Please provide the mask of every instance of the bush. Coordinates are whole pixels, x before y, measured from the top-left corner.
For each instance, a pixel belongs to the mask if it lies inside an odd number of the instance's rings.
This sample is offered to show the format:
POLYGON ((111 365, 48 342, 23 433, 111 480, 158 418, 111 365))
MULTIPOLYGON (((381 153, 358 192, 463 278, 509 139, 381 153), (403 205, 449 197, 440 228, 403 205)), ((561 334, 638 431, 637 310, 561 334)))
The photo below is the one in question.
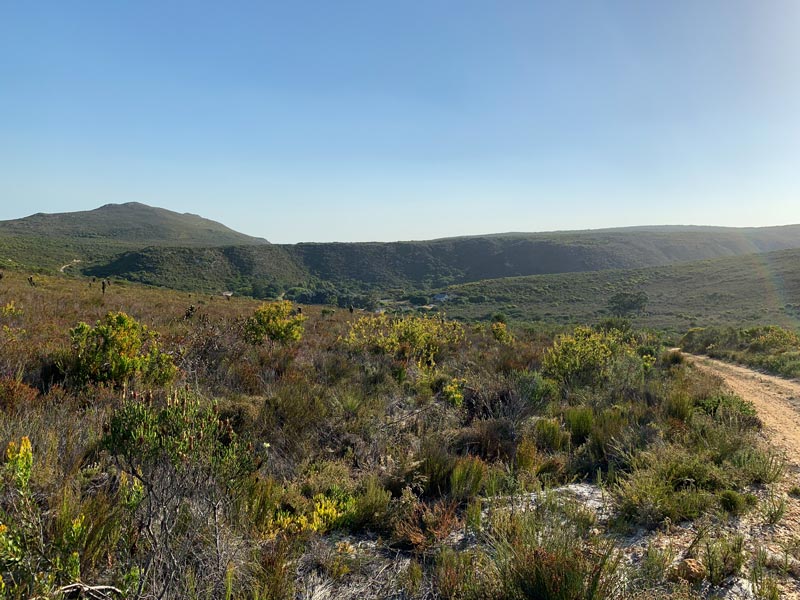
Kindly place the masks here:
POLYGON ((413 362, 422 367, 433 367, 444 350, 449 347, 453 347, 466 339, 463 327, 460 323, 443 319, 439 317, 419 316, 407 316, 400 318, 391 318, 384 314, 363 317, 352 323, 349 331, 342 341, 347 348, 354 351, 367 351, 389 355, 401 360, 413 362))
POLYGON ((386 529, 388 525, 387 521, 391 497, 391 493, 384 489, 377 477, 371 475, 364 482, 362 491, 356 496, 353 514, 350 520, 351 527, 355 529, 366 528, 372 528, 378 531, 386 529))
POLYGON ((142 549, 139 565, 142 585, 162 596, 168 594, 185 595, 189 590, 179 587, 190 584, 185 578, 176 582, 173 574, 176 569, 193 572, 197 581, 222 581, 225 577, 226 538, 225 509, 234 505, 239 494, 245 489, 242 484, 253 469, 253 451, 241 442, 229 424, 220 421, 214 406, 189 395, 175 395, 160 407, 136 400, 127 400, 113 414, 102 446, 116 459, 128 499, 126 503, 139 526, 142 549), (215 557, 213 567, 199 559, 205 553, 215 557))
POLYGON ((661 448, 658 452, 645 452, 636 456, 632 463, 632 471, 618 482, 614 491, 619 503, 622 518, 642 525, 656 526, 668 518, 674 522, 696 518, 717 503, 716 494, 731 487, 728 474, 704 456, 680 447, 669 446, 661 448))
POLYGON ((508 329, 506 323, 501 321, 492 322, 491 331, 495 340, 502 344, 511 345, 514 341, 514 336, 508 329))
POLYGON ((465 457, 457 460, 453 468, 450 478, 450 491, 453 498, 461 502, 466 501, 478 495, 482 488, 487 472, 486 464, 479 457, 465 457))
POLYGON ((534 425, 534 434, 538 447, 543 450, 557 452, 568 448, 570 441, 570 434, 562 430, 559 421, 555 419, 547 419, 543 418, 536 421, 534 425))
POLYGON ((429 505, 418 501, 411 495, 406 494, 401 501, 401 506, 394 524, 392 538, 394 543, 402 547, 412 549, 416 552, 423 553, 440 543, 460 525, 457 513, 457 506, 456 502, 440 500, 429 505))
POLYGON ((719 495, 719 499, 721 507, 730 514, 736 516, 743 514, 752 504, 751 500, 752 496, 748 497, 739 493, 734 490, 723 490, 719 495))
POLYGON ((0 380, 0 411, 5 411, 10 412, 19 409, 23 409, 32 405, 35 401, 39 394, 37 390, 14 378, 1 377, 0 380))
POLYGON ((439 598, 446 600, 489 600, 500 597, 497 591, 498 585, 488 557, 483 553, 477 550, 461 552, 457 552, 445 546, 436 554, 434 569, 434 585, 439 598))
POLYGON ((608 382, 613 374, 615 360, 625 358, 632 363, 625 368, 628 372, 632 365, 639 373, 643 373, 647 365, 652 364, 651 358, 639 356, 634 346, 628 341, 623 333, 617 330, 597 331, 587 327, 577 327, 573 333, 557 337, 551 349, 545 354, 542 367, 545 374, 555 379, 567 388, 583 387, 598 387, 608 382))
POLYGON ((721 537, 717 539, 707 539, 704 544, 702 560, 706 570, 708 580, 713 586, 718 586, 729 577, 738 575, 744 563, 744 537, 738 534, 730 537, 721 537))
POLYGON ((572 437, 572 445, 578 446, 584 443, 587 439, 592 430, 593 420, 594 415, 591 407, 581 406, 567 408, 564 412, 563 418, 567 428, 570 432, 572 437))
POLYGON ((109 383, 119 387, 135 377, 140 377, 146 382, 159 385, 167 384, 176 376, 177 370, 170 355, 162 352, 157 341, 157 334, 123 312, 109 312, 104 318, 98 321, 94 327, 82 322, 70 331, 72 350, 71 363, 67 369, 73 380, 79 383, 109 383))
POLYGON ((597 600, 615 597, 615 591, 619 585, 617 573, 620 558, 611 544, 604 544, 592 538, 586 539, 582 521, 569 514, 562 515, 546 502, 539 510, 511 514, 496 524, 491 535, 504 598, 535 598, 541 600, 597 600))
POLYGON ((303 333, 303 324, 306 318, 301 314, 294 314, 292 303, 288 301, 278 301, 261 305, 245 323, 245 337, 248 342, 255 345, 261 344, 267 339, 272 343, 287 343, 300 340, 303 333))

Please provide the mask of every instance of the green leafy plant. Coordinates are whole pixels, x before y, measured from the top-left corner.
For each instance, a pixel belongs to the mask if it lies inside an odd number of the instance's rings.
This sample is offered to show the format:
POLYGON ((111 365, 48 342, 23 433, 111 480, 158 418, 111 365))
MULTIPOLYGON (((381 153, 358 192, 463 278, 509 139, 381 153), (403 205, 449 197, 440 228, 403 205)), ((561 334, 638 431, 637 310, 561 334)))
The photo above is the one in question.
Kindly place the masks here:
POLYGON ((81 322, 71 330, 72 356, 68 371, 76 382, 110 383, 119 387, 135 377, 141 377, 145 382, 165 385, 177 375, 177 370, 170 355, 162 352, 157 340, 158 335, 123 312, 110 312, 93 326, 81 322))
POLYGON ((355 351, 367 351, 391 355, 398 359, 415 363, 421 367, 433 367, 445 349, 454 346, 465 339, 464 327, 459 323, 437 317, 419 316, 407 316, 400 318, 391 318, 385 314, 362 317, 351 324, 349 332, 342 340, 346 347, 355 351))
POLYGON ((295 314, 292 303, 285 300, 262 304, 245 323, 245 337, 250 344, 258 345, 269 339, 271 344, 277 342, 284 344, 300 340, 303 333, 303 327, 306 317, 301 314, 295 314))

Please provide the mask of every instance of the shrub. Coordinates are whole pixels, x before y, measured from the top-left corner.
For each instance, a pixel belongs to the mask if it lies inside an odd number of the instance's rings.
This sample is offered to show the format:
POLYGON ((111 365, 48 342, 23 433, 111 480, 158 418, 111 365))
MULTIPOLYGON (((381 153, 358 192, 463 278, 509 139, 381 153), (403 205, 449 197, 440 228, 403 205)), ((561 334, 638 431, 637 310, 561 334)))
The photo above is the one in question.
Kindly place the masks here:
POLYGON ((162 385, 168 383, 176 376, 177 370, 170 355, 162 352, 157 341, 157 334, 123 312, 109 312, 104 318, 98 321, 94 327, 82 322, 70 331, 73 354, 68 370, 73 379, 79 383, 110 383, 116 386, 120 386, 135 377, 141 377, 145 382, 162 385))
POLYGON ((775 525, 782 519, 785 514, 786 508, 786 499, 781 493, 769 488, 766 496, 762 502, 761 509, 765 522, 771 525, 775 525))
POLYGON ((544 600, 596 600, 614 597, 618 584, 617 574, 620 558, 611 545, 602 543, 593 538, 586 540, 582 521, 559 513, 546 503, 538 510, 510 514, 494 525, 491 538, 503 591, 506 598, 534 598, 544 600))
POLYGON ((455 378, 444 384, 442 390, 442 394, 446 401, 455 407, 459 408, 463 405, 464 397, 464 387, 466 383, 466 380, 462 378, 455 378))
POLYGON ((514 337, 508 329, 505 322, 496 321, 491 324, 491 331, 495 340, 502 344, 511 345, 514 341, 514 337))
POLYGON ((591 407, 581 406, 567 408, 564 412, 563 416, 566 427, 571 433, 573 446, 578 446, 585 442, 592 430, 593 420, 593 411, 591 407))
POLYGON ((487 472, 486 464, 479 457, 465 457, 457 460, 453 468, 450 478, 450 484, 451 496, 455 499, 462 502, 470 499, 478 495, 482 488, 487 472))
POLYGON ((356 529, 363 528, 372 528, 379 531, 384 530, 388 525, 387 520, 392 492, 384 489, 377 477, 371 475, 364 482, 362 491, 356 496, 353 514, 350 520, 351 526, 356 529))
POLYGON ((489 559, 483 552, 476 550, 461 552, 457 552, 445 546, 437 554, 435 559, 433 580, 438 597, 444 600, 491 600, 491 598, 498 598, 496 577, 491 566, 489 559))
POLYGON ((165 405, 157 406, 135 400, 127 400, 113 414, 102 444, 116 460, 129 489, 129 505, 139 526, 142 548, 140 555, 140 594, 145 586, 162 596, 186 594, 188 581, 174 579, 175 569, 194 572, 194 577, 205 582, 224 580, 227 549, 224 539, 226 508, 235 504, 244 487, 242 483, 253 468, 253 452, 242 443, 229 424, 220 421, 214 406, 188 395, 168 397, 165 405), (204 551, 215 557, 214 568, 197 560, 204 551))
POLYGON ((732 456, 731 462, 739 471, 747 483, 762 484, 770 484, 776 482, 782 477, 786 467, 786 461, 780 454, 773 450, 762 450, 756 447, 748 446, 741 449, 732 456))
POLYGON ((744 539, 742 535, 738 534, 730 537, 722 537, 715 539, 707 539, 704 544, 702 560, 706 570, 708 582, 717 587, 726 579, 739 573, 744 563, 744 539))
POLYGON ((0 411, 5 411, 10 412, 17 409, 23 409, 32 405, 39 395, 37 390, 14 378, 2 377, 0 380, 0 411))
POLYGON ((50 597, 58 587, 81 579, 82 575, 92 577, 94 564, 103 561, 104 553, 116 543, 122 533, 119 509, 109 503, 104 492, 95 489, 94 496, 82 505, 65 490, 57 506, 42 506, 40 493, 31 486, 34 464, 33 448, 28 437, 22 437, 19 443, 10 442, 5 452, 5 462, 0 469, 0 488, 2 495, 0 502, 0 597, 7 598, 50 597))
POLYGON ((645 292, 640 291, 638 292, 619 292, 613 295, 609 300, 608 307, 611 313, 618 317, 620 317, 634 313, 641 313, 647 305, 649 298, 645 292))
POLYGON ((568 448, 570 440, 570 434, 562 430, 558 419, 547 419, 543 418, 536 421, 534 425, 534 434, 538 447, 543 450, 552 451, 560 451, 568 448))
POLYGON ((599 331, 586 327, 577 327, 572 334, 567 334, 557 337, 551 349, 545 354, 542 366, 545 374, 560 382, 567 388, 586 386, 597 387, 607 382, 613 373, 614 361, 619 358, 626 357, 633 362, 637 369, 641 372, 645 369, 646 361, 636 353, 635 348, 625 340, 623 333, 617 330, 599 331))
POLYGON ((704 456, 680 447, 668 446, 660 448, 657 452, 641 452, 632 461, 632 471, 620 479, 614 489, 620 508, 620 514, 623 519, 649 526, 657 525, 667 518, 674 522, 696 518, 717 502, 715 494, 729 488, 727 474, 704 456))
POLYGON ((303 324, 306 318, 301 314, 294 314, 292 303, 288 301, 279 301, 275 302, 262 304, 245 323, 245 337, 248 342, 255 345, 261 344, 267 339, 272 343, 287 343, 300 340, 303 333, 303 324))
POLYGON ((420 452, 421 470, 425 480, 425 491, 430 496, 446 495, 449 491, 450 479, 456 460, 445 445, 439 440, 429 438, 424 444, 420 452))
POLYGON ((720 504, 725 511, 735 516, 740 515, 746 511, 749 503, 747 497, 733 490, 723 490, 719 495, 719 500, 720 504))
POLYGON ((454 346, 465 339, 464 329, 460 323, 430 316, 407 316, 400 318, 391 318, 385 314, 362 317, 351 324, 350 331, 342 340, 346 347, 354 351, 367 351, 391 355, 400 360, 411 361, 422 367, 433 367, 445 349, 454 346))
POLYGON ((515 429, 512 422, 507 419, 501 419, 490 418, 476 420, 468 427, 462 429, 453 444, 453 449, 460 453, 475 454, 488 461, 507 460, 514 455, 516 443, 515 429))
POLYGON ((412 549, 417 552, 423 553, 429 551, 432 547, 441 542, 460 525, 457 513, 457 506, 455 502, 442 500, 429 504, 420 502, 413 498, 407 498, 403 507, 394 524, 392 538, 395 544, 412 549))

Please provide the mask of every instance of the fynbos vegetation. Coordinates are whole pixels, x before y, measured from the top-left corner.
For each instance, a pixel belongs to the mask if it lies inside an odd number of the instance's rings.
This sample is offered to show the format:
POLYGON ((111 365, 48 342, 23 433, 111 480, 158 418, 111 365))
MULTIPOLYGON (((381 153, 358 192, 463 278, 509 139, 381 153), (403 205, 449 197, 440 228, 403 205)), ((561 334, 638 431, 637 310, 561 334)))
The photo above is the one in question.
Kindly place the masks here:
MULTIPOLYGON (((783 461, 759 441, 759 421, 750 404, 721 390, 719 382, 669 354, 658 333, 634 330, 619 320, 562 330, 452 321, 443 316, 391 315, 293 306, 285 300, 263 305, 242 299, 188 298, 184 294, 115 285, 103 296, 84 282, 43 276, 35 289, 26 285, 22 274, 12 272, 3 279, 0 351, 0 442, 5 450, 0 477, 0 598, 60 597, 92 588, 96 598, 292 598, 326 590, 335 597, 474 598, 687 598, 722 585, 733 572, 752 578, 762 590, 775 589, 775 575, 765 563, 742 560, 743 545, 734 538, 699 537, 689 550, 703 568, 694 582, 674 575, 673 560, 655 545, 629 567, 622 541, 627 531, 656 532, 682 521, 697 521, 699 531, 749 514, 768 522, 780 522, 786 502, 779 494, 763 495, 783 474, 783 461), (588 506, 569 495, 577 482, 601 498, 601 506, 588 506)), ((771 347, 771 329, 752 339, 771 347)))

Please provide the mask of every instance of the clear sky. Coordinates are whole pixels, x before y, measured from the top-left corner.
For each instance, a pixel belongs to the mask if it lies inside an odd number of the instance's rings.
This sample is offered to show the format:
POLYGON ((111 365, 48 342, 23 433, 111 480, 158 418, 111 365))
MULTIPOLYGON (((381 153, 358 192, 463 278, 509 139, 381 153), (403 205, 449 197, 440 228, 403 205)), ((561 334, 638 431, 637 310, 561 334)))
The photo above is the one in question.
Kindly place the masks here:
POLYGON ((209 217, 243 232, 278 242, 421 239, 465 234, 657 224, 769 225, 800 222, 800 3, 795 0, 541 1, 484 0, 240 1, 0 1, 0 219, 134 201, 209 217))

